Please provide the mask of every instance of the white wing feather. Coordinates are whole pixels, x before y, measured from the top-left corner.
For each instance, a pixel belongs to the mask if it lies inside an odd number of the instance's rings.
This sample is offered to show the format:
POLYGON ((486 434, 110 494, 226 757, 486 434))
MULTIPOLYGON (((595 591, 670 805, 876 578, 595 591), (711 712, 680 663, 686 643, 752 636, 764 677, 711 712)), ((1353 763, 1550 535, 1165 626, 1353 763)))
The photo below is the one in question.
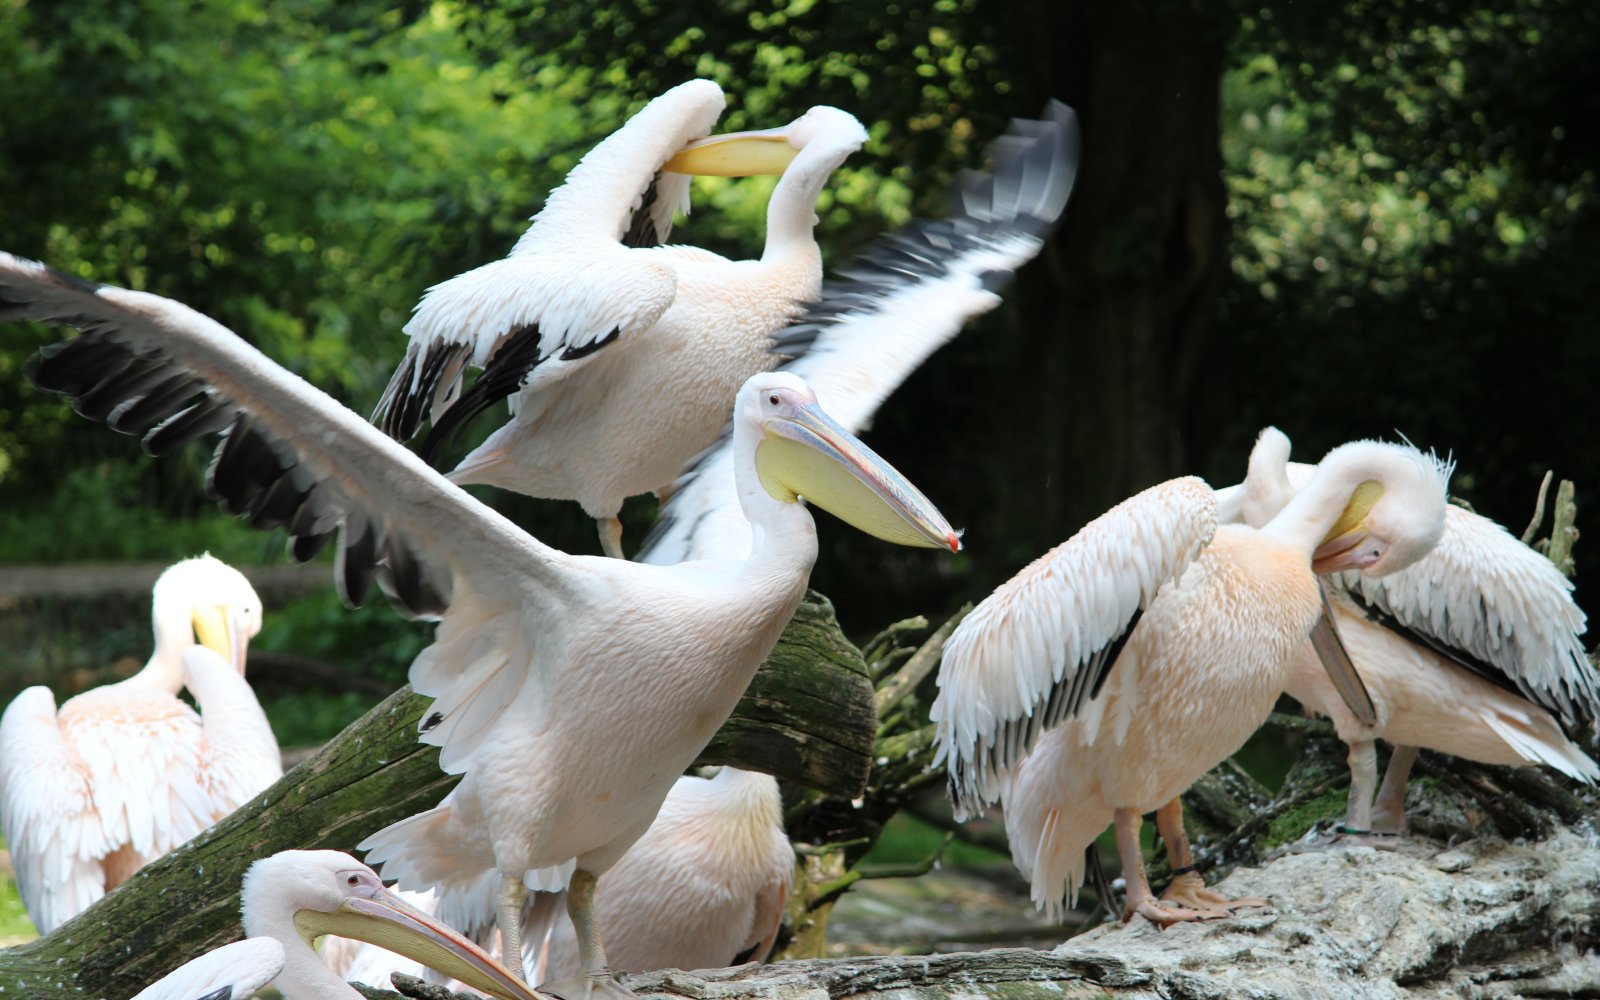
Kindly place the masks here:
MULTIPOLYGON (((697 79, 674 88, 654 100, 586 154, 548 199, 508 256, 427 288, 404 332, 410 337, 406 352, 379 403, 373 419, 399 438, 414 433, 424 403, 435 421, 460 397, 466 366, 485 367, 512 339, 536 335, 537 347, 527 344, 513 374, 520 380, 531 370, 546 379, 570 372, 572 366, 558 363, 569 351, 579 355, 616 336, 629 337, 652 326, 673 300, 677 285, 672 269, 619 242, 663 163, 690 141, 708 134, 726 103, 716 83, 697 79)), ((686 207, 688 181, 666 174, 648 211, 658 233, 676 209, 686 207)))
POLYGON ((1402 624, 1492 666, 1512 681, 1529 699, 1574 721, 1595 718, 1598 700, 1596 675, 1580 640, 1587 619, 1571 597, 1572 585, 1548 558, 1524 544, 1492 520, 1454 505, 1447 508, 1445 532, 1433 551, 1411 567, 1375 580, 1352 573, 1342 574, 1341 583, 1352 595, 1396 617, 1402 624))
POLYGON ((114 848, 95 810, 88 768, 62 737, 57 721, 55 699, 47 687, 35 686, 21 692, 0 717, 0 821, 10 851, 20 894, 31 918, 43 934, 89 906, 104 894, 104 877, 99 861, 114 848))
POLYGON ((218 995, 220 990, 228 989, 219 996, 230 1000, 244 1000, 276 978, 285 963, 284 947, 273 938, 251 938, 231 943, 209 952, 185 964, 135 995, 131 1000, 200 1000, 218 995))
MULTIPOLYGON (((1495 521, 1453 504, 1446 508, 1444 534, 1429 554, 1405 569, 1374 580, 1352 571, 1339 575, 1337 583, 1358 602, 1386 613, 1445 654, 1458 653, 1512 682, 1530 700, 1575 722, 1592 720, 1600 707, 1597 677, 1580 640, 1586 626, 1586 616, 1571 598, 1572 585, 1546 557, 1524 544, 1495 521)), ((1281 432, 1267 428, 1252 453, 1249 480, 1220 494, 1238 495, 1239 502, 1226 507, 1240 519, 1258 524, 1271 516, 1310 480, 1317 466, 1287 461, 1291 444, 1281 432)))
POLYGON ((1162 586, 1180 576, 1212 538, 1216 528, 1216 495, 1202 480, 1188 476, 1153 487, 1117 505, 1027 567, 985 599, 961 622, 946 644, 938 680, 940 691, 930 713, 937 726, 938 760, 947 763, 957 808, 973 812, 997 798, 1010 767, 1030 748, 1038 733, 1075 710, 1091 693, 1091 685, 1115 665, 1100 661, 1162 586))

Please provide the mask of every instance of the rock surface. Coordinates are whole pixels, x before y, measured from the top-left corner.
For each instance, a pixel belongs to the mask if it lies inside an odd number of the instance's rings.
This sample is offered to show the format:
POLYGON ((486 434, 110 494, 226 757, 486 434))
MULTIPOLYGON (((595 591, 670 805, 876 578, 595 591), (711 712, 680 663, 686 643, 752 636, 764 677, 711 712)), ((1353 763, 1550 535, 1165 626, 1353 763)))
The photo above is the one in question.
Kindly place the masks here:
POLYGON ((1515 843, 1488 837, 1452 845, 1417 837, 1383 850, 1355 843, 1286 853, 1257 868, 1241 869, 1220 884, 1226 894, 1267 896, 1276 905, 1225 920, 1177 925, 1163 932, 1139 917, 1129 925, 1103 925, 1046 952, 1012 948, 955 954, 814 960, 691 973, 670 971, 628 978, 627 984, 641 995, 717 1000, 828 1000, 872 994, 881 1000, 1074 998, 1115 997, 1209 1000, 1228 998, 1483 998, 1600 995, 1600 843, 1590 834, 1563 830, 1537 843, 1515 843))

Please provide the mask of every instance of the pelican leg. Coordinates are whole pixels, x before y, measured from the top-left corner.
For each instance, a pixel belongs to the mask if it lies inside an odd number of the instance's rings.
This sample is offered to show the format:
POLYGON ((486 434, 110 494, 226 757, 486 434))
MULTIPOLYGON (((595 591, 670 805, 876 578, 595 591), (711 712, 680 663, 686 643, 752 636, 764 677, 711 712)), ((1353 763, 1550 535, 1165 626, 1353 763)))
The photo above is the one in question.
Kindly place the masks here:
POLYGON ((622 526, 618 517, 597 518, 596 521, 603 552, 606 556, 619 559, 625 559, 621 544, 622 526))
POLYGON ((1227 916, 1239 908, 1270 906, 1271 901, 1260 897, 1229 898, 1207 887, 1202 876, 1198 873, 1183 823, 1181 799, 1175 798, 1155 812, 1157 828, 1167 848, 1168 859, 1174 873, 1172 882, 1160 898, 1165 902, 1177 904, 1218 916, 1227 916))
POLYGON ((522 959, 521 927, 523 916, 523 909, 527 896, 527 889, 520 875, 514 876, 502 874, 501 884, 497 896, 496 922, 501 935, 502 963, 521 978, 527 979, 522 959))
POLYGON ((1142 817, 1135 809, 1118 809, 1113 813, 1118 851, 1123 867, 1126 894, 1122 917, 1127 922, 1136 912, 1161 927, 1188 920, 1214 919, 1228 915, 1226 910, 1200 910, 1173 904, 1164 904, 1155 898, 1148 883, 1139 837, 1142 817))
POLYGON ((567 889, 567 908, 576 933, 581 969, 580 978, 539 985, 539 992, 555 995, 565 1000, 628 1000, 636 995, 616 981, 609 969, 600 934, 594 899, 598 876, 578 868, 573 874, 567 889))
POLYGON ((1405 813, 1405 800, 1408 776, 1418 754, 1417 747, 1395 746, 1374 803, 1372 818, 1374 831, 1388 834, 1403 835, 1407 832, 1407 821, 1405 813))
POLYGON ((1348 761, 1351 774, 1351 780, 1346 817, 1340 832, 1346 834, 1364 835, 1370 833, 1372 826, 1372 801, 1376 785, 1376 743, 1369 739, 1348 743, 1348 761))

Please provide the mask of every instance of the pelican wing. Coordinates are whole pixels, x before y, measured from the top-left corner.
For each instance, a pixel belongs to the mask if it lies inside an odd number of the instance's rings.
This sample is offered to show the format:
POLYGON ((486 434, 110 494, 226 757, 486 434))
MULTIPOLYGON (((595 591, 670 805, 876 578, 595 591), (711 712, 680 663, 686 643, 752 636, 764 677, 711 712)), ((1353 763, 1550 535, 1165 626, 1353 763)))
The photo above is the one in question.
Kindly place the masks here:
POLYGON ((95 808, 89 769, 65 741, 58 726, 55 700, 49 689, 38 685, 22 691, 0 717, 0 822, 10 851, 19 891, 31 918, 43 934, 90 906, 106 892, 100 860, 114 849, 95 808))
POLYGON ((243 1000, 272 981, 283 968, 285 957, 284 947, 274 938, 250 938, 220 947, 186 963, 134 996, 132 1000, 243 1000))
POLYGON ((411 341, 373 415, 373 421, 398 440, 413 437, 426 415, 434 424, 421 450, 431 456, 456 430, 500 400, 564 377, 602 347, 651 327, 674 299, 676 284, 672 270, 629 248, 653 245, 666 238, 674 214, 688 209, 689 177, 657 171, 684 144, 707 134, 726 103, 716 83, 697 79, 662 94, 586 154, 555 191, 508 256, 428 288, 405 330, 411 341), (467 368, 484 369, 472 387, 462 391, 467 368))
POLYGON ((1404 570, 1373 580, 1348 572, 1339 580, 1348 594, 1377 620, 1493 682, 1513 690, 1574 722, 1594 720, 1597 707, 1597 679, 1580 640, 1586 617, 1571 597, 1572 585, 1547 558, 1521 542, 1493 520, 1453 505, 1447 507, 1445 533, 1430 554, 1404 570))
POLYGON ((146 448, 157 455, 210 432, 223 432, 207 478, 227 509, 265 527, 285 526, 295 558, 306 560, 337 535, 336 584, 347 602, 359 605, 375 578, 402 612, 423 618, 446 615, 433 645, 415 660, 410 677, 416 691, 438 698, 424 725, 424 739, 442 746, 453 733, 461 736, 440 759, 455 769, 531 673, 507 665, 538 666, 528 635, 583 613, 604 594, 587 585, 594 575, 581 568, 604 560, 580 560, 545 546, 435 472, 409 451, 321 392, 278 366, 211 319, 167 298, 72 279, 36 263, 0 253, 0 321, 24 319, 78 326, 83 335, 41 350, 30 371, 39 386, 71 397, 80 412, 125 433, 143 435, 146 448))
POLYGON ((1180 577, 1211 539, 1218 523, 1215 493, 1201 480, 1188 476, 1153 487, 1117 505, 1027 567, 985 599, 959 625, 946 643, 931 717, 937 725, 938 759, 948 765, 952 796, 960 812, 975 813, 999 796, 1001 783, 1014 764, 1029 752, 1041 731, 1075 714, 1098 694, 1143 609, 1163 585, 1180 577))
POLYGON ((388 434, 402 440, 414 436, 426 414, 434 423, 420 450, 429 457, 475 416, 526 388, 537 389, 566 377, 604 347, 651 327, 674 299, 677 281, 671 269, 612 242, 607 245, 570 247, 517 254, 461 274, 428 289, 405 330, 412 339, 372 418, 388 434), (467 367, 484 369, 470 387, 462 390, 467 367))
MULTIPOLYGON (((934 351, 955 336, 969 320, 999 305, 998 291, 1018 268, 1036 256, 1065 206, 1077 173, 1080 139, 1075 113, 1054 102, 1042 120, 1013 120, 1010 132, 989 147, 994 166, 989 173, 968 172, 958 181, 952 217, 936 221, 921 220, 876 242, 824 285, 821 299, 794 325, 775 334, 775 352, 793 357, 784 367, 806 379, 829 414, 854 433, 865 428, 882 402, 934 351)), ((727 434, 699 457, 679 481, 638 559, 664 565, 699 558, 739 558, 748 552, 751 531, 737 503, 727 434)))

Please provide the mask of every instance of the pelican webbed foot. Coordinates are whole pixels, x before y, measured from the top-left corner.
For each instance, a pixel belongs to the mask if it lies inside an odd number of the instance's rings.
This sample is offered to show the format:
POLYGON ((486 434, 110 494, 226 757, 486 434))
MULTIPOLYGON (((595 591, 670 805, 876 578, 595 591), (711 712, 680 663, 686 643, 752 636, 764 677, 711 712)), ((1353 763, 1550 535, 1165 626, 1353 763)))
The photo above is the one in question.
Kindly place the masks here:
POLYGON ((1230 898, 1206 886, 1202 877, 1193 870, 1177 874, 1160 898, 1162 902, 1202 912, 1216 918, 1232 916, 1239 909, 1272 906, 1271 900, 1260 897, 1246 897, 1230 898))
POLYGON ((1122 915, 1124 923, 1138 913, 1159 927, 1164 928, 1180 922, 1220 919, 1231 915, 1228 910, 1217 907, 1191 907, 1165 898, 1157 899, 1150 892, 1147 886, 1130 884, 1122 915))
POLYGON ((633 1000, 637 995, 608 974, 589 976, 584 976, 539 984, 537 992, 565 1000, 633 1000))

